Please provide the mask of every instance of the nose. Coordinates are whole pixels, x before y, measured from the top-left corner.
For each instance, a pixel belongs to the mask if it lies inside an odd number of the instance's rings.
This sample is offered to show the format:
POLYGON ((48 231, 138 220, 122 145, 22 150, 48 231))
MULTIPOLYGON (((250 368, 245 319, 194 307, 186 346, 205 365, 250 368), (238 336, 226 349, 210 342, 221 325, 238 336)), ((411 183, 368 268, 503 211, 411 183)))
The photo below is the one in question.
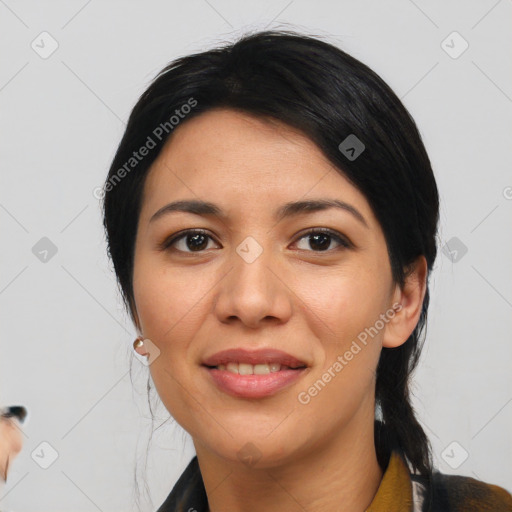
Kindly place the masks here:
MULTIPOLYGON (((238 322, 251 329, 261 328, 266 324, 272 324, 279 325, 287 322, 292 315, 293 295, 282 265, 280 265, 276 256, 272 254, 270 249, 265 249, 254 259, 255 254, 244 252, 242 243, 233 253, 229 261, 229 270, 225 276, 220 282, 215 300, 215 314, 221 323, 234 323, 238 322)), ((251 252, 255 250, 254 246, 249 245, 251 252)))

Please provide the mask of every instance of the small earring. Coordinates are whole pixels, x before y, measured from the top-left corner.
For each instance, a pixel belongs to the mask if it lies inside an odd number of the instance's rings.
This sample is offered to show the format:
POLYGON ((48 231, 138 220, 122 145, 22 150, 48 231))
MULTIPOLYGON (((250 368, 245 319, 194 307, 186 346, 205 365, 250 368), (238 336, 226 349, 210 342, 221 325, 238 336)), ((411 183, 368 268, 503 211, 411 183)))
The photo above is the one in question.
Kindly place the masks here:
POLYGON ((134 349, 139 355, 144 356, 149 356, 149 352, 148 352, 143 348, 144 344, 144 340, 143 336, 140 336, 136 338, 136 339, 133 343, 133 347, 134 349))

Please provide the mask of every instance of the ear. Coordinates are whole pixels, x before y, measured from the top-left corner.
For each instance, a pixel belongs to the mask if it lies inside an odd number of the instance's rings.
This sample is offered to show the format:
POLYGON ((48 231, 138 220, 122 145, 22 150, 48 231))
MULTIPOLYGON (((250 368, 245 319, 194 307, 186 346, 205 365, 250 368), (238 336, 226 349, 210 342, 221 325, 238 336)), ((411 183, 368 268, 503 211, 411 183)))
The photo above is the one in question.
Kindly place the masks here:
POLYGON ((422 254, 409 266, 404 285, 402 288, 397 284, 392 295, 392 304, 401 304, 401 308, 395 308, 395 314, 388 322, 385 329, 382 341, 382 347, 395 348, 405 343, 416 327, 421 314, 422 306, 426 290, 427 270, 427 263, 425 258, 422 254))

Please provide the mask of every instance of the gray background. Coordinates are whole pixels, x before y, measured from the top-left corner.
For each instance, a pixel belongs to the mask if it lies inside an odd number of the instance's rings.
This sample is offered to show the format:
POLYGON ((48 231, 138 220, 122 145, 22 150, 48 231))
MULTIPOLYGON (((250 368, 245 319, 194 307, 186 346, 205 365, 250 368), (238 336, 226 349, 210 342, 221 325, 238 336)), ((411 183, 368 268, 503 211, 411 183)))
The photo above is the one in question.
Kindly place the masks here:
MULTIPOLYGON (((92 191, 102 184, 133 104, 157 72, 173 58, 210 47, 251 29, 290 28, 324 36, 373 68, 391 85, 417 121, 435 170, 441 197, 440 252, 431 283, 432 298, 426 348, 415 381, 415 405, 432 440, 436 465, 444 472, 468 475, 512 489, 512 388, 511 384, 512 274, 512 183, 510 142, 512 129, 511 1, 300 1, 260 1, 196 0, 185 2, 72 0, 48 2, 0 0, 0 36, 2 55, 0 72, 1 230, 0 306, 1 324, 0 405, 23 404, 30 410, 23 451, 13 464, 7 483, 0 491, 0 509, 18 511, 134 511, 134 470, 138 459, 140 478, 151 427, 144 387, 147 369, 135 359, 133 385, 129 373, 130 351, 135 332, 122 307, 105 249, 98 202, 92 191), (50 239, 58 252, 36 255, 50 239), (40 466, 51 462, 54 449, 59 456, 46 470, 40 466), (48 57, 53 44, 59 47, 48 57)), ((153 435, 141 505, 143 510, 154 510, 163 500, 193 454, 192 443, 180 427, 167 422, 153 435)), ((162 405, 157 412, 162 423, 168 416, 162 405)))

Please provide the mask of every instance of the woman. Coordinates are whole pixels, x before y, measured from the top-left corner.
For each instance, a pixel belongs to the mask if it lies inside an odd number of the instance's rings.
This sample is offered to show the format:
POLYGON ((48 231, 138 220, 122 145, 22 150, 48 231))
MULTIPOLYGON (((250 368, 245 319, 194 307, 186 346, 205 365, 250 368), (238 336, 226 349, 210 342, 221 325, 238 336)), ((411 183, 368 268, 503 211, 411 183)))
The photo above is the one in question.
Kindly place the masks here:
POLYGON ((197 453, 159 511, 340 511, 512 510, 512 498, 505 489, 469 478, 443 475, 433 470, 429 442, 411 407, 408 382, 419 356, 429 300, 428 280, 437 253, 438 193, 431 165, 414 122, 392 90, 368 67, 324 41, 287 31, 266 31, 242 37, 238 42, 176 60, 163 70, 135 105, 104 185, 104 221, 110 254, 126 304, 139 334, 133 348, 146 358, 157 392, 171 415, 191 436, 197 453))

